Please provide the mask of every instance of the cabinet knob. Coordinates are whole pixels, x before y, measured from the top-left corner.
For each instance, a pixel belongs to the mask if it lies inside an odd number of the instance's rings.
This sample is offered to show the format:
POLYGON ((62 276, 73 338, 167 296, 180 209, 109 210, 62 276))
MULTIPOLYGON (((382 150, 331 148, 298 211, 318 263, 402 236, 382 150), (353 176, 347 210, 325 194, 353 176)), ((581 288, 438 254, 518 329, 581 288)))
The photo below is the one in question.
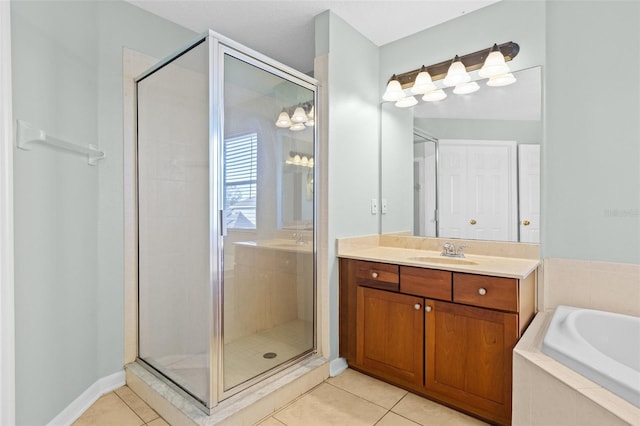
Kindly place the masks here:
POLYGON ((376 272, 372 272, 371 275, 371 277, 375 279, 378 278, 378 273, 376 272))
POLYGON ((421 305, 417 303, 414 305, 414 309, 416 310, 420 310, 421 309, 421 305))
POLYGON ((526 220, 525 220, 521 223, 525 226, 529 226, 530 225, 530 221, 526 220))
POLYGON ((485 288, 479 288, 478 290, 478 294, 482 296, 486 295, 487 291, 485 288))
POLYGON ((472 225, 474 225, 478 222, 474 219, 471 219, 469 223, 472 225))
POLYGON ((427 305, 426 307, 425 305, 425 310, 426 312, 430 312, 432 311, 432 307, 427 305))

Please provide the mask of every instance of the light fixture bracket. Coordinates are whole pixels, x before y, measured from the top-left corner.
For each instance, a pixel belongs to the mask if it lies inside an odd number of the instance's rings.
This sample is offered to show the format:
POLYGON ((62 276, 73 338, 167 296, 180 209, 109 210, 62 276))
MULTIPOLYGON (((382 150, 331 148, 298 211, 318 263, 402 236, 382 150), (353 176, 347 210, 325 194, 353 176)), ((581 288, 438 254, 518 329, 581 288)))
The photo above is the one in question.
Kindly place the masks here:
MULTIPOLYGON (((395 74, 395 78, 399 81, 403 89, 412 87, 418 74, 426 68, 430 75, 433 81, 444 79, 452 62, 451 58, 439 63, 425 67, 423 66, 420 68, 400 74, 395 74)), ((487 57, 495 46, 485 49, 461 56, 459 58, 465 66, 468 72, 480 69, 484 63, 487 57)), ((511 41, 496 46, 505 57, 505 62, 510 61, 516 57, 519 51, 519 45, 511 41)))

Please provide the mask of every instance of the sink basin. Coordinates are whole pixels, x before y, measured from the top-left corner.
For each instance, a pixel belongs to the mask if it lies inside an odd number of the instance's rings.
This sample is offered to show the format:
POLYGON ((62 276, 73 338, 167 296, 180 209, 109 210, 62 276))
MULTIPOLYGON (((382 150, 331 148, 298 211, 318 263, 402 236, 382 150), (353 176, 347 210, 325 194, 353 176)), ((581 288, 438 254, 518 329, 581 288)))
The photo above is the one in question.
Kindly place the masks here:
POLYGON ((455 265, 477 265, 478 263, 467 259, 461 258, 453 258, 437 256, 419 256, 417 257, 412 257, 406 260, 412 261, 430 263, 450 264, 455 265))

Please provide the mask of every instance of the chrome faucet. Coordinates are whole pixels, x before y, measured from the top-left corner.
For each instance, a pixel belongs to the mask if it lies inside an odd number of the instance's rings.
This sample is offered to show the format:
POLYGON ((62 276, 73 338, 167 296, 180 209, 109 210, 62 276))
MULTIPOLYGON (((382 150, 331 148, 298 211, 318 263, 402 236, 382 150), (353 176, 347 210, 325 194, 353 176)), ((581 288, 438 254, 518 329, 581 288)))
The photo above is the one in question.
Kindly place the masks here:
POLYGON ((441 254, 441 256, 449 257, 464 258, 464 251, 463 253, 464 248, 469 247, 467 246, 459 246, 456 250, 455 244, 450 242, 446 242, 442 247, 443 248, 441 254))

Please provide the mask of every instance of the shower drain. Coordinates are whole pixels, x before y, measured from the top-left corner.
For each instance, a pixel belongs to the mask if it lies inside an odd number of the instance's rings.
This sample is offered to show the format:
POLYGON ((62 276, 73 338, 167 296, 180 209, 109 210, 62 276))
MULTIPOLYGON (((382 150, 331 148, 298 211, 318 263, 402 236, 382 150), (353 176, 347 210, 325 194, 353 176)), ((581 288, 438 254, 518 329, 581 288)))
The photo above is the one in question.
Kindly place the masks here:
POLYGON ((276 353, 272 352, 268 352, 263 355, 263 358, 270 359, 272 359, 276 357, 277 355, 276 353))

